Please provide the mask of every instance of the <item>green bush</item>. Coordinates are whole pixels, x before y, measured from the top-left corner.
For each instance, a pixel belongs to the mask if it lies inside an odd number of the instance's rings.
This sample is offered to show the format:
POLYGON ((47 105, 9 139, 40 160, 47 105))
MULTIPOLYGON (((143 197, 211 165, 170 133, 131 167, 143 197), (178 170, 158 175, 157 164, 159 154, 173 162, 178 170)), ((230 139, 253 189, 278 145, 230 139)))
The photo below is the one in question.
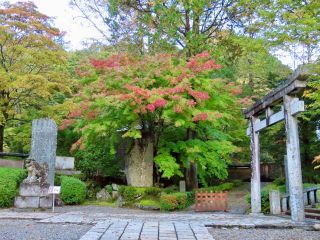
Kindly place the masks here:
POLYGON ((163 211, 170 211, 174 210, 178 208, 178 200, 176 196, 172 194, 173 195, 168 195, 170 194, 161 196, 160 201, 160 209, 163 211))
POLYGON ((161 193, 161 189, 156 187, 147 187, 146 189, 145 187, 144 195, 150 196, 159 197, 161 193))
POLYGON ((133 204, 135 200, 139 195, 137 188, 130 186, 120 186, 119 189, 119 193, 122 197, 126 204, 127 205, 133 204))
POLYGON ((61 176, 61 200, 66 204, 77 204, 81 203, 85 200, 86 194, 86 187, 85 183, 80 180, 76 178, 63 176, 62 178, 61 176))
POLYGON ((130 205, 134 203, 135 203, 136 200, 139 199, 143 198, 147 196, 159 197, 161 193, 161 189, 156 187, 140 187, 124 186, 120 186, 119 189, 119 193, 122 197, 126 203, 126 205, 130 205))
POLYGON ((113 190, 112 185, 107 185, 105 188, 107 192, 111 195, 113 190))
POLYGON ((172 186, 169 186, 163 189, 163 192, 167 194, 169 194, 174 193, 178 191, 178 187, 174 185, 170 185, 172 186))
POLYGON ((176 192, 176 193, 169 194, 165 194, 160 197, 160 209, 163 211, 170 211, 178 209, 184 209, 188 207, 194 203, 194 193, 192 192, 188 192, 184 193, 180 192, 176 192))
POLYGON ((276 178, 273 182, 273 184, 277 185, 278 186, 284 185, 285 183, 285 178, 281 177, 276 178))
POLYGON ((26 171, 22 169, 6 168, 0 168, 0 207, 9 207, 13 205, 15 196, 17 195, 18 191, 19 184, 26 176, 26 171))

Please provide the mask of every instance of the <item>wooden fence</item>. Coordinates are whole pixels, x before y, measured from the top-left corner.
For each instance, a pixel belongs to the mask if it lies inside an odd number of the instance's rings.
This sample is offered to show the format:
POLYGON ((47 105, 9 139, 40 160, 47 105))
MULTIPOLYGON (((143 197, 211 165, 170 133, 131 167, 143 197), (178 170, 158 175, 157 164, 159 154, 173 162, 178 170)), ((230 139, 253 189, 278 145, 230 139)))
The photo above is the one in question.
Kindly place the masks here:
POLYGON ((207 192, 196 192, 195 195, 195 211, 228 211, 228 192, 209 192, 205 191, 207 192))

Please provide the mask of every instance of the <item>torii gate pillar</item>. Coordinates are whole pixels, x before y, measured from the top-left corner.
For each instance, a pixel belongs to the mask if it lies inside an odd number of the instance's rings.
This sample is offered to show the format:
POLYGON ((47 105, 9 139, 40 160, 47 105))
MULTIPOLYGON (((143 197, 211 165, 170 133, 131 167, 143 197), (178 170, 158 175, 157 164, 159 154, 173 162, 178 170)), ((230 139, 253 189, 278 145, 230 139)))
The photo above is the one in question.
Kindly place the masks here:
POLYGON ((260 120, 255 117, 252 116, 250 120, 251 136, 250 142, 251 154, 251 165, 252 169, 251 176, 251 210, 252 214, 260 214, 261 212, 261 194, 260 190, 261 186, 260 177, 260 155, 259 136, 259 132, 255 132, 254 129, 254 124, 256 124, 260 120))
POLYGON ((291 108, 295 99, 287 95, 283 97, 284 103, 285 122, 286 128, 286 141, 287 157, 288 179, 289 185, 291 217, 293 221, 304 221, 305 219, 303 192, 302 173, 301 168, 300 149, 299 142, 298 125, 298 121, 296 116, 291 114, 292 110, 291 108))

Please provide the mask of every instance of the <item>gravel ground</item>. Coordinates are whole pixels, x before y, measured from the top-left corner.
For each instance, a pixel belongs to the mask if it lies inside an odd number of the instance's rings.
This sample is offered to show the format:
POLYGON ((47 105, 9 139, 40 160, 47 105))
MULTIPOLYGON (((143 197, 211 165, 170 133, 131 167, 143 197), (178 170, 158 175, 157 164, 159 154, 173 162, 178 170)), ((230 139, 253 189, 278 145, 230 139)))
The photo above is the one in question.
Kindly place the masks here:
POLYGON ((301 229, 229 229, 209 228, 209 231, 212 235, 215 240, 320 240, 320 232, 314 231, 308 231, 301 229))
POLYGON ((0 220, 0 240, 62 240, 74 240, 78 239, 88 231, 92 226, 90 225, 63 224, 48 224, 38 223, 32 220, 0 220))

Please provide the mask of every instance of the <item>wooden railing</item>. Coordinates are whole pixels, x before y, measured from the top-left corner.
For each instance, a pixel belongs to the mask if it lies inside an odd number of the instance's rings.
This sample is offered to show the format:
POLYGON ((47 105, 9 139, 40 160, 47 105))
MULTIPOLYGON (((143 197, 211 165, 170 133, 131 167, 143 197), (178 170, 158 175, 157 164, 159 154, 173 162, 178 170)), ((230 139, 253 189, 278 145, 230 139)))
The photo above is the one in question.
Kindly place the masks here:
MULTIPOLYGON (((317 191, 320 190, 320 186, 315 186, 313 187, 309 187, 304 189, 303 191, 304 201, 304 206, 311 205, 318 203, 320 200, 317 196, 317 191)), ((280 197, 281 201, 281 211, 284 212, 288 211, 290 208, 290 196, 289 194, 285 194, 280 197)))

